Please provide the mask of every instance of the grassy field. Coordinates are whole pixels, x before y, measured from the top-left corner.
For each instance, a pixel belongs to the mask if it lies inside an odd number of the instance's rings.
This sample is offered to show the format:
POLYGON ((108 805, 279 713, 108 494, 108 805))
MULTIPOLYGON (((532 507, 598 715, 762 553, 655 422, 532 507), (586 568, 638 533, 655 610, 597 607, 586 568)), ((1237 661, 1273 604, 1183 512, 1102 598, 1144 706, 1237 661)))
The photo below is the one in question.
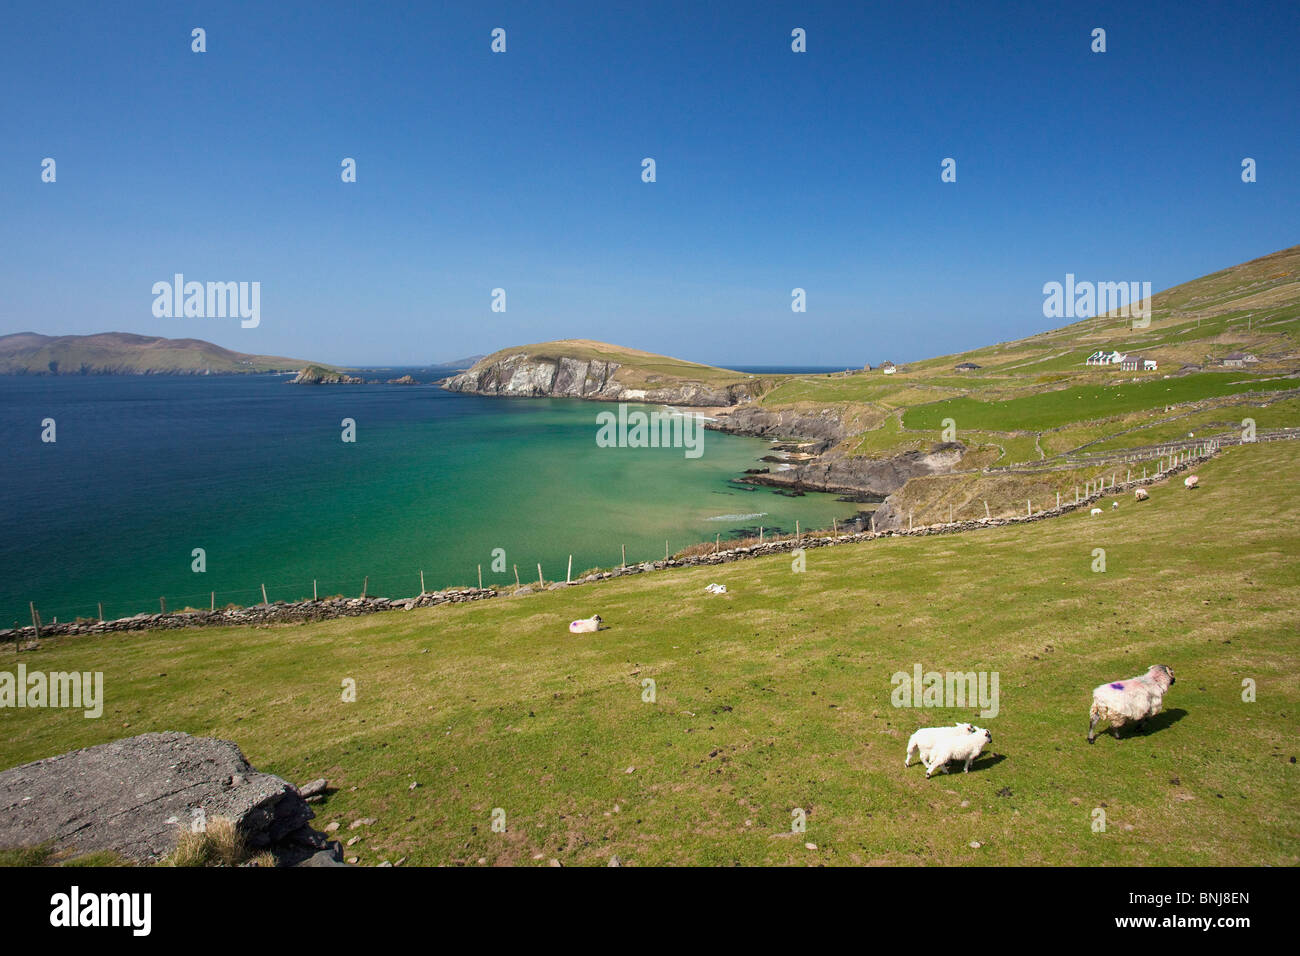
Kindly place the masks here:
POLYGON ((0 765, 7 766, 142 732, 174 729, 235 740, 255 766, 298 782, 324 775, 337 789, 318 810, 317 827, 337 820, 363 865, 406 857, 411 864, 604 864, 615 854, 627 864, 1275 864, 1300 863, 1300 789, 1295 778, 1300 679, 1295 641, 1300 592, 1300 507, 1295 494, 1300 442, 1232 448, 1200 470, 1201 490, 1158 484, 1149 503, 1106 512, 949 536, 898 538, 808 552, 805 573, 793 573, 789 556, 620 579, 573 590, 298 626, 158 632, 49 641, 21 657, 30 669, 104 671, 107 702, 102 720, 62 711, 0 710, 0 765), (1138 674, 1155 662, 1172 665, 1178 680, 1146 734, 1085 744, 1090 690, 1099 683, 1138 674), (909 710, 891 707, 891 674, 927 670, 997 672, 1000 713, 986 720, 970 709, 909 710), (925 779, 923 769, 901 763, 912 730, 962 719, 989 727, 995 740, 969 773, 925 779), (609 626, 597 635, 569 635, 568 620, 599 612, 609 626), (807 812, 807 833, 792 833, 792 809, 807 812), (505 810, 506 832, 491 831, 493 808, 505 810), (355 679, 357 702, 341 701, 341 684, 355 679), (1258 700, 1242 701, 1243 679, 1256 681, 1258 700), (1107 571, 1092 571, 1095 548, 1106 549, 1107 571), (656 681, 656 702, 642 701, 645 679, 656 681), (704 593, 711 580, 729 586, 725 596, 704 593), (1092 829, 1098 807, 1106 813, 1106 832, 1092 829), (362 816, 378 822, 351 832, 348 823, 362 816))

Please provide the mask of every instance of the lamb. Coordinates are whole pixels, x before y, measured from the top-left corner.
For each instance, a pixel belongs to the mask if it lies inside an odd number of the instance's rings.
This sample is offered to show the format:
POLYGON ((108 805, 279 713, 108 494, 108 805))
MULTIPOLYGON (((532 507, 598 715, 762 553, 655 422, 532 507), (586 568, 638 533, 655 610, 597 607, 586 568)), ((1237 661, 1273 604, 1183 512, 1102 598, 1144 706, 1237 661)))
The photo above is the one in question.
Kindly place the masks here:
POLYGON ((1195 489, 1198 485, 1198 476, 1194 475, 1190 475, 1184 479, 1184 484, 1187 489, 1195 489))
POLYGON ((597 614, 588 619, 581 619, 572 621, 569 626, 570 633, 589 633, 598 631, 602 622, 602 618, 597 614))
POLYGON ((968 723, 958 723, 954 726, 948 727, 922 728, 912 734, 908 741, 904 767, 908 767, 913 756, 919 756, 920 761, 924 764, 928 764, 932 752, 941 738, 951 735, 968 734, 975 732, 974 726, 968 723))
POLYGON ((1109 721, 1113 735, 1118 738, 1120 727, 1132 721, 1140 731, 1148 718, 1160 712, 1163 696, 1175 682, 1173 671, 1168 665, 1152 665, 1145 675, 1101 685, 1094 689, 1090 714, 1091 720, 1087 739, 1090 744, 1095 742, 1097 725, 1103 721, 1109 721))
POLYGON ((1103 510, 1098 507, 1093 507, 1090 512, 1090 516, 1097 516, 1103 514, 1103 510))
POLYGON ((947 772, 946 765, 951 760, 964 760, 964 772, 969 772, 970 765, 980 754, 985 746, 992 743, 991 732, 986 729, 975 727, 972 733, 951 735, 941 737, 931 754, 931 759, 927 766, 926 778, 929 779, 940 766, 947 772))
POLYGON ((1149 499, 1149 494, 1145 488, 1136 488, 1134 495, 1136 501, 1145 501, 1149 499))

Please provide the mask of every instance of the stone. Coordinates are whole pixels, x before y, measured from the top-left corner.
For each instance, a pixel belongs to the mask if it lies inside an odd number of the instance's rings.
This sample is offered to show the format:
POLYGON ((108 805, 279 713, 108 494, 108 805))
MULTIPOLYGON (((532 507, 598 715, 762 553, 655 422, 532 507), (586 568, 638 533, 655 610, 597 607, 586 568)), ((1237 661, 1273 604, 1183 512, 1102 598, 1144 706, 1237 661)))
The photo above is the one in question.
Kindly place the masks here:
POLYGON ((0 847, 22 847, 48 843, 56 853, 111 851, 137 863, 156 863, 174 850, 182 826, 168 820, 190 821, 196 808, 209 818, 230 818, 240 830, 252 850, 268 849, 295 862, 305 854, 298 833, 315 815, 291 784, 276 776, 259 772, 250 766, 234 742, 171 731, 139 735, 26 764, 0 772, 0 847))
POLYGON ((323 778, 319 778, 301 786, 298 789, 301 796, 306 798, 318 795, 323 795, 327 789, 327 781, 323 778))

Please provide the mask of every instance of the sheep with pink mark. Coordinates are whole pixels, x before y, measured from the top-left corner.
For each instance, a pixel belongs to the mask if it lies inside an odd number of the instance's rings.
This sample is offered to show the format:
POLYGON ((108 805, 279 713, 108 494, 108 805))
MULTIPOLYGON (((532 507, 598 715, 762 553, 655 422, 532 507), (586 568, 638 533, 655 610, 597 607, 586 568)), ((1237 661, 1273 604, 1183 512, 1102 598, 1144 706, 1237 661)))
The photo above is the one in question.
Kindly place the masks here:
POLYGON ((1108 722, 1112 733, 1118 739, 1120 728, 1131 722, 1140 731, 1146 720, 1160 712, 1163 698, 1175 681, 1172 669, 1166 665, 1153 665, 1145 674, 1124 680, 1101 685, 1094 689, 1090 715, 1088 743, 1095 742, 1097 724, 1108 722))

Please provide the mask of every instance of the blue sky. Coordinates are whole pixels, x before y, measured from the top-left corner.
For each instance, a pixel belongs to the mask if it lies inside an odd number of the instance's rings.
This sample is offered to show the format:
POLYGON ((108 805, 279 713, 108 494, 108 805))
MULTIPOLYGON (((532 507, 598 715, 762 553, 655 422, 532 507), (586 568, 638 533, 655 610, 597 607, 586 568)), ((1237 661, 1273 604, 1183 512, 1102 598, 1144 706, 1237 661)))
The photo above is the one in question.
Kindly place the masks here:
POLYGON ((1042 283, 1065 278, 1151 282, 1156 290, 1300 242, 1300 4, 1146 4, 302 3, 54 3, 9 3, 0 35, 0 333, 123 331, 204 338, 231 348, 346 364, 419 364, 559 337, 589 337, 715 363, 852 365, 913 359, 1018 337, 1057 324, 1042 317, 1042 283), (223 318, 154 318, 151 285, 178 272, 198 281, 260 281, 262 320, 255 330, 223 318), (507 53, 489 51, 492 28, 507 29, 507 53), (357 159, 358 182, 340 182, 342 158, 357 159), (1107 29, 1107 53, 1090 52, 1092 28, 1107 29), (207 30, 207 53, 191 53, 191 28, 207 30), (957 183, 939 181, 943 158, 957 159, 957 183), (790 51, 792 28, 806 29, 808 53, 790 51), (41 183, 42 158, 57 160, 57 183, 41 183), (792 288, 807 290, 807 313, 790 311, 792 288), (1257 160, 1258 182, 1241 182, 1242 158, 1257 160), (641 159, 656 159, 657 183, 641 182, 641 159), (494 287, 506 289, 507 312, 490 311, 494 287))

